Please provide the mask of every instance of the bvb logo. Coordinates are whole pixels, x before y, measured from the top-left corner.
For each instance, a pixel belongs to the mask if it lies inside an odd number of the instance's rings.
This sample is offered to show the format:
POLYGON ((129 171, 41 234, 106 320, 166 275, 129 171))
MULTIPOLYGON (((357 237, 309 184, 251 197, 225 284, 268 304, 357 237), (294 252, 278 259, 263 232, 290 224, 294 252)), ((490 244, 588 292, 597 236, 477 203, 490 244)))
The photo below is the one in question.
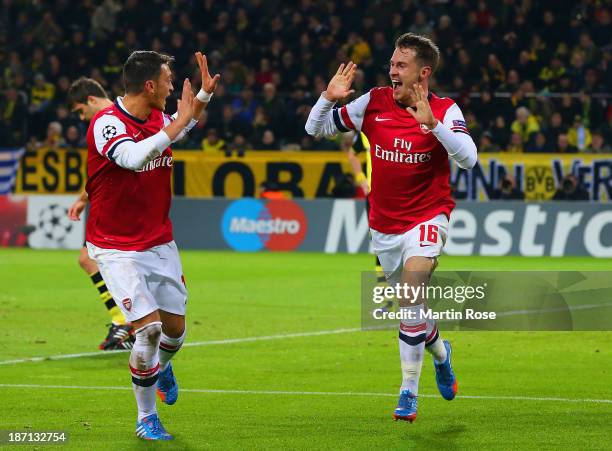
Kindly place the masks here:
POLYGON ((541 166, 534 166, 527 168, 525 176, 525 198, 529 200, 544 200, 551 199, 555 191, 555 181, 551 167, 541 166))

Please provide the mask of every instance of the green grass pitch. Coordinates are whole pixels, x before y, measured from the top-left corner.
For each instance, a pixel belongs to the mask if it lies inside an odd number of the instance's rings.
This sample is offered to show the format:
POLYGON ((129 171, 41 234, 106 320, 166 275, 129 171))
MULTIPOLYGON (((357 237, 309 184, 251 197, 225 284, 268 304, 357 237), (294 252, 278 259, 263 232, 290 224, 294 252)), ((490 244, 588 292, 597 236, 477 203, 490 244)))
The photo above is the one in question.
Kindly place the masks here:
MULTIPOLYGON (((426 355, 421 379, 419 417, 414 424, 391 421, 400 379, 397 331, 339 331, 360 327, 360 272, 371 270, 371 255, 275 254, 183 251, 182 256, 190 297, 188 304, 188 343, 213 342, 184 348, 173 361, 181 392, 176 406, 157 405, 164 425, 177 439, 168 443, 141 443, 134 435, 135 407, 125 353, 6 364, 0 364, 0 430, 66 430, 70 441, 59 448, 96 450, 183 449, 451 449, 610 449, 612 402, 593 402, 612 399, 612 332, 442 332, 454 345, 454 364, 459 383, 459 397, 450 403, 437 395, 431 357, 426 355), (252 341, 222 342, 226 340, 289 334, 306 333, 298 336, 252 341), (307 334, 314 331, 338 331, 321 335, 307 334)), ((77 265, 77 252, 1 249, 0 258, 0 362, 27 358, 93 352, 106 333, 107 314, 93 286, 77 265)), ((464 258, 442 257, 439 269, 611 270, 612 261, 589 259, 464 258)))

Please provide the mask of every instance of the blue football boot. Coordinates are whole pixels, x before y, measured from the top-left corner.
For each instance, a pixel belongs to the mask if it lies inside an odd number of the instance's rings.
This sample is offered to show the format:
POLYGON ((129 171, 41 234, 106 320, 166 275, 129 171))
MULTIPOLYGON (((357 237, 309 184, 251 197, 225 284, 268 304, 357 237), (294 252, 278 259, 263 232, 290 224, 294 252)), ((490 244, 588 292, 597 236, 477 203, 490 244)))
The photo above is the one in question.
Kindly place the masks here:
POLYGON ((395 421, 400 420, 412 422, 416 419, 417 413, 417 396, 415 396, 408 390, 401 390, 400 396, 397 407, 394 412, 393 417, 395 421))
POLYGON ((163 426, 160 421, 157 414, 152 414, 136 422, 136 436, 145 440, 172 440, 173 436, 168 433, 163 426))
POLYGON ((159 372, 157 384, 157 393, 163 403, 170 405, 174 404, 178 398, 178 385, 175 377, 172 370, 172 365, 169 361, 167 368, 163 371, 159 372))
POLYGON ((452 369, 451 360, 451 353, 452 349, 450 343, 445 340, 443 342, 447 352, 447 357, 444 363, 439 364, 434 361, 434 365, 436 376, 436 380, 439 391, 443 398, 450 401, 454 399, 456 395, 458 386, 456 377, 452 369))

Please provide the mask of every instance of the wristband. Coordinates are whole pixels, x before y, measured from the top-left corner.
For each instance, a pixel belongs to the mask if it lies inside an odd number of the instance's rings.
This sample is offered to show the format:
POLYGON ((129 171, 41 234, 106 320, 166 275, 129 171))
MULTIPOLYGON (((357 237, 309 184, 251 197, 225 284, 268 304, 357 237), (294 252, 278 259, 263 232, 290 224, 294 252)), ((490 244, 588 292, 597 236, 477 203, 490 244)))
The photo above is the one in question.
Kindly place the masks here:
POLYGON ((213 93, 208 93, 202 89, 201 89, 196 96, 197 100, 203 103, 208 103, 212 97, 213 95, 213 93))

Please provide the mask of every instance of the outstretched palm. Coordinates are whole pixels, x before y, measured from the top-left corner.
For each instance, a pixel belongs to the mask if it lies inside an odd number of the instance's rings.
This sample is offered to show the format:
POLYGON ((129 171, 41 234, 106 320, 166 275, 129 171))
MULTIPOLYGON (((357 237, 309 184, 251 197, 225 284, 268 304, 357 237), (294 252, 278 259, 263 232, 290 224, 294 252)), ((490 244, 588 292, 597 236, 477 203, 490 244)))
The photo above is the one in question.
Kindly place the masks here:
POLYGON ((341 64, 336 73, 330 81, 325 92, 325 97, 331 101, 338 101, 355 92, 350 88, 354 79, 357 66, 352 61, 347 64, 341 64))
POLYGON ((413 87, 416 110, 410 107, 406 107, 406 110, 414 117, 416 121, 429 127, 432 128, 436 125, 436 120, 433 114, 424 89, 422 85, 414 83, 413 87))
POLYGON ((201 72, 202 80, 202 88, 205 92, 210 93, 214 92, 221 75, 217 74, 212 77, 211 76, 208 69, 206 56, 200 52, 196 52, 195 54, 197 62, 201 72))

